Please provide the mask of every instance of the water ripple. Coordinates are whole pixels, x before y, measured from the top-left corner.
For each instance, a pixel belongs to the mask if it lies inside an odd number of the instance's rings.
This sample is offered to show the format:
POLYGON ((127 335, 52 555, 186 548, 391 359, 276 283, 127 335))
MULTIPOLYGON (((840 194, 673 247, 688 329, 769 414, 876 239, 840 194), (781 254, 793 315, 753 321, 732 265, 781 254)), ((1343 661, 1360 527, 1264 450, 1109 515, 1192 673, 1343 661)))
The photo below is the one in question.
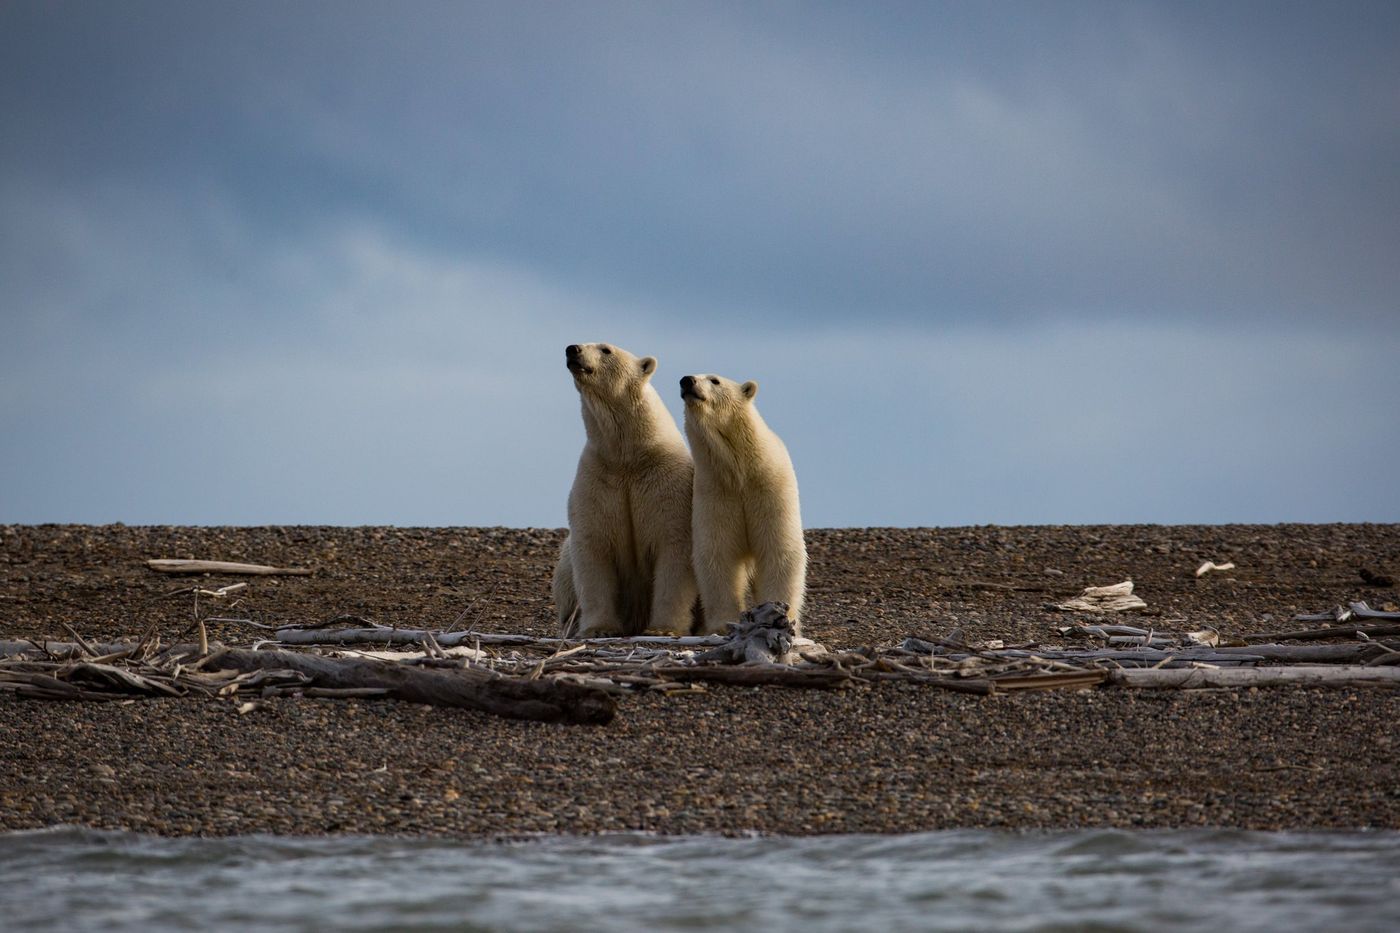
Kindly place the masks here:
POLYGON ((1048 931, 1065 930, 1310 929, 1395 930, 1400 923, 1400 832, 1264 833, 1220 830, 1154 832, 1092 831, 1031 833, 952 831, 901 835, 749 838, 610 836, 490 843, 372 837, 173 839, 69 828, 0 835, 0 885, 8 901, 0 926, 12 930, 188 930, 222 928, 299 931, 414 930, 800 930, 804 933, 847 929, 1048 931))

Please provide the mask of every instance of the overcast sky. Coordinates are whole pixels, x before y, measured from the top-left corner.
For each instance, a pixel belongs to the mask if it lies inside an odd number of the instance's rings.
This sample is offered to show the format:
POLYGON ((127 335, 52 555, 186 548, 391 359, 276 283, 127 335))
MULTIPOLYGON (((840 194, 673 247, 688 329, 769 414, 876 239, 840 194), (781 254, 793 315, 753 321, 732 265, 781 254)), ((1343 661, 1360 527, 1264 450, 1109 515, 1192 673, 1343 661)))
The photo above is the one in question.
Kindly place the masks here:
POLYGON ((702 370, 760 382, 757 404, 794 454, 808 526, 1133 522, 1400 521, 1400 3, 849 3, 5 2, 0 22, 0 522, 247 524, 560 525, 583 431, 562 348, 602 340, 660 359, 656 385, 679 419, 679 376, 702 370))

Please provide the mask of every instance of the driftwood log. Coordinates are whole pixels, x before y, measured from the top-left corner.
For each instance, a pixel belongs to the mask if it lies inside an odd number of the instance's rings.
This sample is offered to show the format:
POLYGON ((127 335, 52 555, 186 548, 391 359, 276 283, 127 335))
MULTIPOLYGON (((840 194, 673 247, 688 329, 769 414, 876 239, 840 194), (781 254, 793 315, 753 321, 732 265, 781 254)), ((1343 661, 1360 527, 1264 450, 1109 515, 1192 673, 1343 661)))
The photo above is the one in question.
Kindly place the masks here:
POLYGON ((1377 642, 1367 642, 1338 645, 1284 645, 1262 644, 1240 647, 1215 648, 1196 646, 1174 648, 1092 649, 1057 649, 1049 648, 981 649, 973 652, 965 647, 943 645, 910 637, 903 644, 904 649, 915 653, 936 655, 955 662, 976 657, 995 659, 1035 659, 1072 662, 1108 662, 1127 667, 1181 666, 1202 663, 1225 665, 1252 665, 1265 662, 1302 663, 1360 663, 1397 653, 1400 647, 1377 642))
POLYGON ((481 668, 427 669, 371 659, 339 659, 316 654, 272 650, 225 649, 213 655, 205 666, 210 669, 257 670, 293 670, 310 677, 310 686, 340 690, 366 688, 384 689, 391 698, 426 704, 476 709, 512 718, 551 722, 606 724, 616 716, 616 702, 607 692, 567 681, 504 676, 481 668))
POLYGON ((1400 685, 1400 668, 1345 665, 1292 665, 1283 667, 1241 668, 1148 669, 1122 669, 1108 672, 1109 682, 1122 686, 1144 688, 1230 688, 1293 685, 1321 685, 1344 686, 1370 684, 1395 687, 1400 685))
POLYGON ((1363 635, 1367 637, 1382 637, 1400 635, 1400 623, 1395 624, 1338 626, 1301 630, 1254 634, 1244 636, 1245 642, 1264 641, 1303 640, 1316 640, 1363 635))
POLYGON ((1329 612, 1314 614, 1301 614, 1295 615, 1293 621, 1336 622, 1344 622, 1353 618, 1400 621, 1400 612, 1374 609, 1365 601, 1354 601, 1345 606, 1338 606, 1329 612))
POLYGON ((290 628, 276 629, 275 638, 279 643, 290 645, 336 645, 355 644, 378 645, 419 645, 430 637, 443 648, 470 644, 481 637, 468 632, 433 632, 429 630, 368 627, 332 629, 290 628))

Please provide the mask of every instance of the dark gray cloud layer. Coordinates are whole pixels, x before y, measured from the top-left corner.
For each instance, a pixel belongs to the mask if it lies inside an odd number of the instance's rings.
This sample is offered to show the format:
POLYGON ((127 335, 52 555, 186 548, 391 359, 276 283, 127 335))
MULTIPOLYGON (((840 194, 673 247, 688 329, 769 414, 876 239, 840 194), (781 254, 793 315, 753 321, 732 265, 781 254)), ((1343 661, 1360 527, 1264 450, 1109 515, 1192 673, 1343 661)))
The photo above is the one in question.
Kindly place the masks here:
POLYGON ((871 9, 841 5, 459 4, 126 4, 8 5, 2 31, 5 174, 63 184, 78 178, 223 188, 244 210, 281 231, 338 212, 379 214, 426 241, 550 267, 582 284, 662 307, 768 313, 809 321, 860 315, 938 321, 1056 315, 1182 315, 1361 321, 1394 315, 1400 265, 1393 262, 1400 205, 1400 12, 1394 4, 888 4, 871 9))
POLYGON ((0 521, 559 523, 581 428, 558 353, 566 342, 606 339, 661 358, 663 396, 681 372, 714 371, 762 382, 762 408, 796 456, 811 525, 1075 521, 1400 520, 1400 419, 1382 383, 1400 350, 1400 7, 1392 3, 564 4, 175 2, 0 3, 0 434, 0 521))

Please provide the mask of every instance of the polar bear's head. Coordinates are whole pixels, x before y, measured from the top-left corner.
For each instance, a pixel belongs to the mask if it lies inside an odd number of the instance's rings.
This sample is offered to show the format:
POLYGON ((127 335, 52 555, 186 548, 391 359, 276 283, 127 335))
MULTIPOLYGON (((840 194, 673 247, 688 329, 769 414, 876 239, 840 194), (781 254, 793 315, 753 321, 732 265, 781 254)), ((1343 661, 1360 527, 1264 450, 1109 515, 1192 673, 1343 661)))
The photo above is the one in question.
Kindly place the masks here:
POLYGON ((746 410, 758 392, 758 384, 753 381, 741 383, 713 374, 694 374, 682 377, 680 381, 682 399, 685 403, 687 415, 704 419, 722 420, 746 410))
POLYGON ((566 348, 566 364, 580 393, 607 399, 616 399, 637 391, 648 383, 658 364, 654 357, 639 358, 619 347, 605 343, 572 344, 566 348))

